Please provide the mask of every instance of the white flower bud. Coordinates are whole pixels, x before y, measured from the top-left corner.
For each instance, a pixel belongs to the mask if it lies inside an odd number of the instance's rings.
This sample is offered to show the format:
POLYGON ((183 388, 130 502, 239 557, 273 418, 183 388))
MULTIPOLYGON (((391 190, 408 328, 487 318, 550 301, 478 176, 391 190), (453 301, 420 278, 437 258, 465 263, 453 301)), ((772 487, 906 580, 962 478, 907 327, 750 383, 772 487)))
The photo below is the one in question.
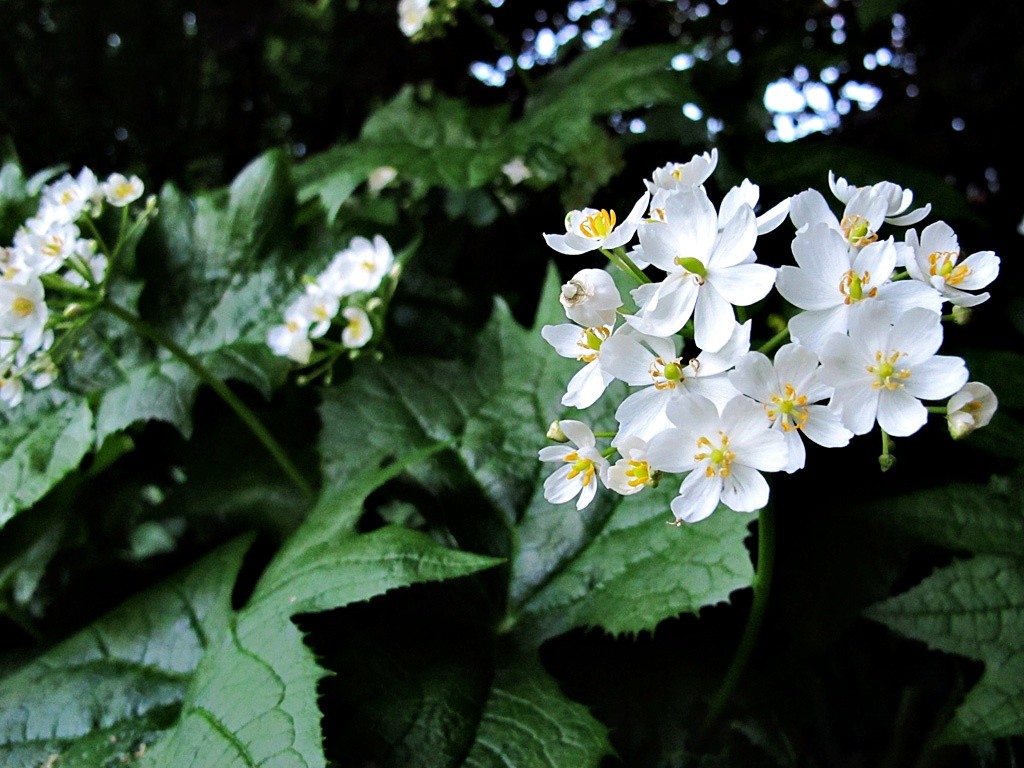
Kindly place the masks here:
POLYGON ((955 439, 961 439, 975 430, 988 424, 998 407, 998 401, 993 391, 987 385, 977 382, 967 382, 962 389, 952 396, 947 405, 947 422, 951 436, 955 439))

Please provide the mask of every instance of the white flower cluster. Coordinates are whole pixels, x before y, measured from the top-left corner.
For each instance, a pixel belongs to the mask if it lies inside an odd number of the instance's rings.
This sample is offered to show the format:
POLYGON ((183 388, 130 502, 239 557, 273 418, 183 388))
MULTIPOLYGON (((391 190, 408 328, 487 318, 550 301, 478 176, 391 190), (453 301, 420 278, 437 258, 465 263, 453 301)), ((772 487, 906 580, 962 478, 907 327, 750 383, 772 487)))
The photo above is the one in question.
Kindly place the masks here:
POLYGON ((47 387, 55 378, 56 366, 48 353, 55 339, 54 328, 57 324, 46 299, 47 287, 53 292, 101 287, 105 281, 108 269, 108 256, 98 251, 96 240, 82 236, 79 223, 100 216, 104 203, 117 207, 125 207, 143 195, 143 184, 138 178, 112 174, 102 183, 89 168, 83 168, 76 177, 67 174, 43 188, 38 211, 17 230, 10 247, 0 249, 0 400, 13 407, 22 400, 26 380, 35 388, 47 387))
POLYGON ((366 345, 373 336, 373 327, 364 305, 351 301, 345 306, 342 301, 358 294, 368 294, 377 290, 385 276, 393 269, 394 259, 391 247, 381 235, 376 235, 372 241, 362 237, 354 237, 347 248, 335 254, 328 266, 314 279, 308 280, 305 291, 284 311, 284 323, 269 329, 266 342, 275 354, 287 357, 303 365, 310 363, 314 339, 323 339, 335 317, 341 314, 346 323, 341 333, 341 346, 345 349, 357 349, 366 345))
POLYGON ((830 175, 830 188, 846 209, 837 218, 820 192, 808 190, 756 215, 760 188, 746 180, 728 192, 716 209, 703 185, 718 165, 716 150, 655 170, 644 194, 621 223, 613 211, 588 209, 568 213, 565 234, 544 235, 547 244, 560 253, 577 254, 599 249, 642 283, 630 293, 637 309, 628 313, 612 277, 602 269, 583 269, 562 287, 560 299, 570 324, 544 326, 542 335, 560 355, 584 363, 570 381, 561 403, 582 409, 595 403, 614 379, 635 388, 616 409, 617 431, 596 434, 582 421, 561 420, 551 435, 574 444, 542 448, 539 459, 559 465, 545 483, 545 497, 554 504, 576 499, 580 510, 594 499, 599 482, 619 494, 633 494, 657 483, 663 473, 686 473, 671 507, 677 521, 694 522, 708 517, 719 504, 749 513, 767 505, 770 487, 761 473, 799 470, 806 464, 803 437, 825 447, 841 447, 878 424, 885 436, 909 436, 925 424, 929 409, 920 401, 952 398, 946 408, 951 435, 958 438, 989 421, 997 403, 986 385, 970 382, 963 359, 936 354, 943 340, 940 311, 945 303, 968 308, 989 298, 980 291, 996 278, 1000 260, 989 251, 962 258, 955 233, 942 221, 906 233, 903 242, 877 235, 883 224, 914 225, 928 216, 930 206, 911 211, 912 193, 888 181, 862 188, 830 175), (771 358, 750 348, 751 321, 738 323, 733 309, 761 302, 774 288, 798 310, 787 326, 791 340, 771 358), (796 264, 778 269, 758 263, 754 249, 758 236, 778 227, 789 216, 797 230, 791 247, 796 264), (639 270, 650 267, 660 270, 656 283, 639 270), (596 447, 601 436, 612 438, 608 449, 596 447), (640 242, 624 253, 635 234, 640 242), (684 349, 691 338, 696 350, 684 349))

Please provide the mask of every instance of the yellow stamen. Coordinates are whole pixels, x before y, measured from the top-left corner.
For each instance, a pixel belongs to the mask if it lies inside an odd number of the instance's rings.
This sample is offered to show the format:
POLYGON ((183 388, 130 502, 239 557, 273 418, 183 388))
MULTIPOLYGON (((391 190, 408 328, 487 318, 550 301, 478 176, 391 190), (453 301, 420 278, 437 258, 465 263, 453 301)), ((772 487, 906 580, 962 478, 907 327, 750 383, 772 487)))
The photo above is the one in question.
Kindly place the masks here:
POLYGON ((911 372, 906 369, 897 369, 896 365, 900 357, 907 355, 897 351, 886 356, 880 351, 876 351, 875 356, 876 366, 867 366, 866 370, 875 375, 876 379, 872 383, 872 389, 885 389, 891 391, 905 387, 903 381, 911 376, 911 372))
POLYGON ((971 274, 971 269, 963 265, 957 265, 956 262, 960 254, 952 252, 933 252, 928 257, 930 275, 943 277, 947 284, 956 285, 960 283, 971 274))
POLYGON ((12 309, 14 313, 20 317, 25 318, 32 314, 34 307, 34 303, 29 299, 18 296, 12 303, 12 309))
POLYGON ((577 452, 571 452, 564 457, 563 461, 573 464, 567 476, 567 479, 573 479, 582 474, 583 476, 581 483, 585 488, 593 480, 596 470, 592 460, 585 458, 580 458, 577 452))
POLYGON ((767 415, 771 422, 781 418, 781 428, 785 431, 800 430, 804 428, 809 417, 809 412, 807 406, 808 399, 806 395, 798 394, 791 383, 785 383, 783 396, 775 395, 771 396, 771 404, 777 408, 770 408, 768 404, 763 405, 767 415))
POLYGON ((867 245, 877 241, 878 235, 870 229, 870 225, 867 219, 858 215, 844 216, 840 224, 841 229, 849 242, 853 245, 859 247, 867 245))
POLYGON ((684 369, 681 364, 681 358, 676 358, 666 362, 663 358, 657 357, 650 365, 648 369, 656 389, 663 390, 669 390, 674 389, 685 380, 684 369))
POLYGON ((735 453, 730 450, 728 436, 720 429, 719 434, 719 443, 717 447, 707 436, 700 436, 696 442, 698 449, 704 449, 693 456, 696 461, 709 461, 705 469, 705 476, 709 478, 717 475, 725 479, 731 475, 731 463, 735 458, 735 453))
POLYGON ((614 210, 608 210, 602 209, 584 219, 579 225, 580 231, 587 237, 595 238, 598 237, 605 237, 614 229, 616 222, 616 215, 614 210))
POLYGON ((582 350, 577 356, 577 359, 587 363, 592 362, 598 358, 600 349, 602 344, 610 335, 610 329, 605 326, 587 328, 582 331, 576 345, 582 350))
POLYGON ((866 298, 874 298, 877 294, 877 287, 865 290, 866 286, 870 284, 871 280, 870 272, 866 271, 861 275, 857 275, 853 270, 849 270, 842 276, 838 290, 845 296, 844 302, 848 305, 862 300, 866 298))

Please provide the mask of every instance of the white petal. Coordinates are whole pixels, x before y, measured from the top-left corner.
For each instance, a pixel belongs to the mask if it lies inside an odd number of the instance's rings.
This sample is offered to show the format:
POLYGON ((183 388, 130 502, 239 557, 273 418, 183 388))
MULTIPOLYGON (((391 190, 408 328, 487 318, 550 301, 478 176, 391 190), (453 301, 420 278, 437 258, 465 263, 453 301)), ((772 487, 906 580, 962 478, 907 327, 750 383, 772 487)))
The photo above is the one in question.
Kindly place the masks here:
POLYGON ((781 431, 784 438, 788 452, 789 459, 784 471, 790 474, 803 468, 806 462, 806 450, 800 435, 800 430, 781 431))
POLYGON ((649 440, 659 433, 673 426, 665 413, 669 404, 674 398, 673 393, 650 386, 632 394, 623 401, 616 411, 615 416, 620 425, 619 434, 631 435, 644 440, 649 440))
POLYGON ((877 415, 879 426, 889 434, 897 437, 910 435, 916 432, 926 423, 928 414, 926 408, 915 398, 903 389, 891 390, 884 390, 879 393, 877 415))
POLYGON ((539 459, 543 462, 549 462, 562 461, 568 454, 573 452, 574 449, 565 445, 557 445, 553 446, 545 446, 538 451, 539 459))
POLYGON ((789 213, 790 207, 790 199, 786 198, 768 210, 756 217, 756 231, 759 236, 775 230, 786 218, 789 213))
POLYGON ((965 384, 968 378, 968 371, 962 358, 942 355, 933 357, 913 367, 912 374, 906 381, 906 391, 915 397, 927 400, 937 400, 951 396, 965 384))
POLYGON ((743 512, 752 512, 760 509, 767 505, 769 498, 770 490, 767 482, 759 472, 749 466, 733 464, 729 477, 725 478, 722 483, 721 502, 734 511, 743 512))
POLYGON ((743 205, 729 221, 718 237, 707 262, 708 269, 724 269, 744 262, 753 249, 757 236, 755 216, 751 208, 743 205))
POLYGON ((977 290, 990 284, 999 275, 1000 260, 993 251, 976 252, 959 263, 970 270, 970 274, 961 282, 956 287, 962 290, 977 290))
POLYGON ((808 418, 802 430, 808 439, 815 443, 824 447, 842 447, 848 444, 853 435, 851 431, 844 427, 837 413, 822 405, 809 405, 808 410, 808 418))
POLYGON ((699 291, 691 278, 669 279, 662 284, 664 288, 651 298, 640 315, 625 315, 626 321, 639 332, 655 336, 668 337, 678 332, 693 314, 699 291))
MULTIPOLYGON (((939 348, 943 339, 943 332, 940 315, 922 308, 914 308, 905 312, 898 317, 889 335, 889 343, 892 349, 907 353, 906 363, 914 364, 931 357, 939 348)), ((881 344, 874 348, 882 349, 881 344)))
POLYGON ((677 520, 692 523, 705 519, 713 513, 719 504, 722 488, 722 480, 717 476, 710 478, 706 477, 702 470, 698 469, 690 473, 681 484, 679 494, 671 503, 671 509, 677 520))
POLYGON ((750 352, 737 363, 735 370, 729 373, 729 378, 731 382, 741 393, 762 403, 770 402, 772 396, 777 393, 780 388, 779 381, 771 361, 764 355, 758 352, 750 352))
POLYGON ((572 442, 580 448, 593 448, 596 444, 596 439, 590 427, 580 421, 572 420, 561 420, 559 424, 562 431, 572 442))
POLYGON ((673 473, 687 471, 695 466, 692 450, 686 435, 679 429, 672 428, 663 431, 654 436, 648 443, 647 461, 652 469, 673 473))
POLYGON ((844 425, 856 435, 865 434, 871 430, 875 422, 878 409, 879 390, 874 389, 868 384, 837 386, 832 401, 832 406, 838 408, 844 425))
POLYGON ((824 197, 817 190, 810 189, 798 194, 790 199, 790 218, 797 229, 809 224, 824 223, 837 230, 839 229, 839 221, 829 207, 824 197))
POLYGON ((702 349, 716 351, 722 348, 729 340, 736 323, 733 307, 708 281, 698 293, 694 313, 694 341, 702 349))
POLYGON ((601 366, 613 376, 633 386, 648 386, 653 382, 649 368, 655 357, 647 348, 642 345, 636 336, 623 335, 621 333, 613 336, 603 343, 601 349, 601 366))
POLYGON ((582 248, 574 247, 567 242, 567 235, 545 234, 543 236, 548 246, 560 253, 568 255, 578 255, 596 249, 596 245, 586 248, 582 248))
POLYGON ((770 291, 776 280, 776 270, 766 265, 750 263, 746 263, 723 269, 709 270, 708 280, 729 303, 738 306, 748 306, 764 298, 770 291))
POLYGON ((818 353, 822 353, 833 334, 847 334, 850 313, 848 305, 840 304, 829 309, 804 312, 791 318, 788 326, 790 334, 794 341, 818 353))
POLYGON ((550 344, 560 356, 573 359, 577 358, 582 351, 579 345, 585 331, 583 327, 573 324, 562 324, 558 325, 546 325, 541 328, 541 337, 550 344))
POLYGON ((611 374, 605 372, 596 360, 587 364, 574 375, 567 385, 567 391, 561 400, 562 405, 583 409, 588 407, 597 401, 614 378, 611 374))
POLYGON ((931 211, 931 203, 926 205, 913 211, 907 213, 900 216, 887 217, 885 221, 890 224, 897 226, 909 226, 918 223, 928 216, 931 211))
POLYGON ((793 305, 803 310, 820 311, 840 305, 844 300, 840 290, 840 278, 827 282, 803 269, 787 265, 779 269, 776 280, 776 287, 780 295, 793 305))
POLYGON ((547 478, 544 484, 544 499, 553 504, 560 504, 570 500, 580 491, 580 483, 577 479, 569 480, 567 476, 573 468, 569 463, 557 469, 547 478))

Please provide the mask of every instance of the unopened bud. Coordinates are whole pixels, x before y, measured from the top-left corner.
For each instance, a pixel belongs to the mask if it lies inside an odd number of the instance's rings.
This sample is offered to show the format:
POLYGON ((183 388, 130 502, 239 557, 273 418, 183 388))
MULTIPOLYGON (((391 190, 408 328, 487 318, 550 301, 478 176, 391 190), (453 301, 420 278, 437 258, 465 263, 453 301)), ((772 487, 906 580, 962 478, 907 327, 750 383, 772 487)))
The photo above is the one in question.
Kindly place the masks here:
POLYGON ((63 312, 63 315, 68 318, 72 318, 81 314, 83 310, 83 305, 76 303, 72 303, 67 305, 63 312))
POLYGON ((562 430, 560 425, 560 421, 557 419, 551 423, 545 435, 550 439, 557 442, 568 442, 569 439, 562 430))
POLYGON ((879 463, 881 471, 885 472, 892 468, 896 462, 896 457, 890 454, 883 454, 879 456, 879 463))
POLYGON ((959 325, 966 325, 972 320, 973 312, 969 307, 955 306, 952 309, 952 314, 953 322, 959 325))

